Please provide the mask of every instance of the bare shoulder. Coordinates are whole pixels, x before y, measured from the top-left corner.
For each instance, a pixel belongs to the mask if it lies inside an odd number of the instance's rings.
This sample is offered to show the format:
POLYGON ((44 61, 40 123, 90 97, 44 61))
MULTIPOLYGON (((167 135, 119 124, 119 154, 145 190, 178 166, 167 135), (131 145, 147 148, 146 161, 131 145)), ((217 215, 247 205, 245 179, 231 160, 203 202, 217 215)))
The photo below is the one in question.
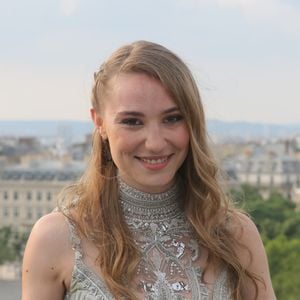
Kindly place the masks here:
POLYGON ((65 289, 66 282, 70 276, 73 263, 72 252, 71 246, 69 240, 69 232, 68 225, 64 216, 60 213, 56 212, 45 216, 36 222, 33 228, 27 243, 23 259, 22 290, 22 299, 62 299, 65 289))
POLYGON ((242 213, 237 212, 235 215, 232 219, 232 228, 236 238, 246 245, 251 247, 253 245, 252 242, 257 243, 262 243, 260 235, 256 226, 252 219, 248 216, 242 213))
POLYGON ((56 212, 44 216, 36 222, 33 228, 28 241, 27 248, 34 250, 39 250, 36 252, 41 252, 49 255, 48 260, 52 255, 57 259, 61 256, 69 245, 68 238, 69 235, 68 226, 64 216, 60 212, 56 212), (61 254, 58 256, 55 254, 61 254))
MULTIPOLYGON (((243 267, 249 271, 259 276, 263 282, 257 281, 258 287, 258 300, 272 300, 276 299, 272 286, 269 270, 268 261, 264 246, 259 232, 254 222, 246 214, 238 213, 233 217, 231 226, 236 239, 239 243, 236 248, 236 253, 243 267)), ((254 291, 253 286, 250 281, 245 285, 243 299, 253 299, 254 291)))

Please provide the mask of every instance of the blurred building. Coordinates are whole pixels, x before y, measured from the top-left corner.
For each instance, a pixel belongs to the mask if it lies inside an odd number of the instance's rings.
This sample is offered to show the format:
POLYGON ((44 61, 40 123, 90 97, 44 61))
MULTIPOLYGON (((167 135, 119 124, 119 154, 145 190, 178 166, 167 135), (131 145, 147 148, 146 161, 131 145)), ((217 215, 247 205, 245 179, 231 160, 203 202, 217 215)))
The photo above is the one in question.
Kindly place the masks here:
POLYGON ((0 227, 5 226, 11 226, 18 230, 23 230, 30 229, 35 222, 42 216, 50 212, 56 207, 57 195, 61 189, 76 179, 82 174, 84 167, 84 162, 64 161, 36 161, 26 165, 5 166, 0 172, 0 227))
POLYGON ((268 198, 273 191, 277 191, 300 207, 300 149, 297 138, 291 141, 279 141, 274 143, 262 144, 251 144, 248 148, 243 147, 243 152, 240 152, 225 158, 223 160, 224 169, 234 175, 237 181, 241 184, 248 184, 256 187, 264 198, 268 198))

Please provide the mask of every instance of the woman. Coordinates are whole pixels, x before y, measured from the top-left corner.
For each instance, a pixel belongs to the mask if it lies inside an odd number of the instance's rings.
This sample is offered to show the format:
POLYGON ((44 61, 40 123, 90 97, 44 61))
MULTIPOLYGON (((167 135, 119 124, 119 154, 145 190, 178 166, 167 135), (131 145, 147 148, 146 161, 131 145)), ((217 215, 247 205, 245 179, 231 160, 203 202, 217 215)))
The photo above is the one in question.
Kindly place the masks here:
POLYGON ((120 48, 104 63, 95 75, 95 82, 92 93, 92 105, 91 114, 95 127, 91 159, 85 174, 77 183, 65 190, 60 202, 59 211, 43 217, 34 226, 25 251, 23 267, 23 300, 48 299, 205 299, 275 299, 270 279, 266 255, 256 227, 249 218, 234 208, 223 192, 218 181, 219 171, 208 148, 204 114, 197 86, 187 66, 174 54, 162 46, 150 42, 140 41, 120 48))

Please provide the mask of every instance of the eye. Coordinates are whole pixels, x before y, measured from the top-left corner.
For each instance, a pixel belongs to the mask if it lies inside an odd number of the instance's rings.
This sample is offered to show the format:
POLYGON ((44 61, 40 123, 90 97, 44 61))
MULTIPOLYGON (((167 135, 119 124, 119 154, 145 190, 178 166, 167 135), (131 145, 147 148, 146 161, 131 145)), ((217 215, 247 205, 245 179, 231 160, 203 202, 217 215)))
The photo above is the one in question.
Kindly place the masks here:
POLYGON ((128 118, 121 120, 121 122, 119 123, 124 124, 130 126, 138 126, 142 125, 142 124, 141 120, 140 120, 136 118, 128 118))
POLYGON ((177 115, 172 115, 168 116, 164 119, 164 123, 171 124, 176 123, 182 120, 183 120, 183 116, 179 114, 175 114, 177 115))

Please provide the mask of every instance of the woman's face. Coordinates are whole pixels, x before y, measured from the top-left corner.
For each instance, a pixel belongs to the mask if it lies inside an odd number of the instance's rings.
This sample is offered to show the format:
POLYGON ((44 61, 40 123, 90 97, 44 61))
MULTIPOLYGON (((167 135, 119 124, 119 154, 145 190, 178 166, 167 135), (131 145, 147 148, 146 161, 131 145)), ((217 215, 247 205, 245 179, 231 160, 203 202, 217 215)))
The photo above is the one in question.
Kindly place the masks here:
POLYGON ((155 80, 144 74, 133 73, 131 74, 122 74, 112 80, 112 89, 105 100, 103 116, 99 117, 92 110, 92 114, 95 124, 99 127, 102 137, 109 140, 112 158, 119 171, 121 178, 129 185, 144 192, 157 193, 165 191, 173 184, 176 173, 184 161, 187 155, 189 144, 189 134, 185 121, 173 100, 164 88, 159 81, 155 80))

